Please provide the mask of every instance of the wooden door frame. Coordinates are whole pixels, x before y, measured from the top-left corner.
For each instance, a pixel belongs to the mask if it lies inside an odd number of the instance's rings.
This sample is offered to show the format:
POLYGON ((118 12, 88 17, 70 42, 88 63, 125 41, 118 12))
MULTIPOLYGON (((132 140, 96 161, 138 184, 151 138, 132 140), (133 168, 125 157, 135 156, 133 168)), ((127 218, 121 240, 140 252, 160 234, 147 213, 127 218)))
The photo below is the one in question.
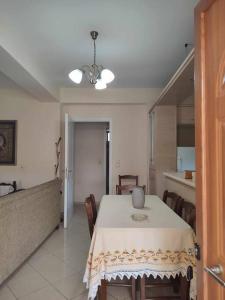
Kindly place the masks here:
POLYGON ((197 242, 200 246, 200 260, 197 264, 197 279, 198 299, 204 299, 204 292, 203 290, 207 283, 206 278, 206 273, 203 268, 204 268, 207 256, 207 225, 205 221, 207 216, 207 184, 205 167, 206 169, 206 154, 203 150, 207 144, 205 132, 206 125, 205 84, 205 73, 204 64, 205 48, 203 36, 203 32, 204 12, 217 0, 200 0, 195 9, 195 110, 196 130, 195 134, 196 144, 196 195, 197 221, 197 242))

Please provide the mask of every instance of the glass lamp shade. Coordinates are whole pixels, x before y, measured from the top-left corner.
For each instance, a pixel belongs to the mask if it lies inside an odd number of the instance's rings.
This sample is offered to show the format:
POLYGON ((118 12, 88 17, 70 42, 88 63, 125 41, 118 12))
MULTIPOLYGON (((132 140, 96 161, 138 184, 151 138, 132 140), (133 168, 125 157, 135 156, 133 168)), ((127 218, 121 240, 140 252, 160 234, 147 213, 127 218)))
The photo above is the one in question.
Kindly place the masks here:
POLYGON ((106 84, 112 82, 114 80, 115 76, 112 71, 111 71, 108 69, 103 69, 101 73, 101 78, 106 84))
POLYGON ((69 78, 74 82, 77 84, 79 84, 81 82, 83 74, 81 70, 77 69, 74 70, 69 73, 69 78))
POLYGON ((98 79, 96 84, 95 85, 95 89, 101 90, 106 88, 107 87, 105 81, 98 79))

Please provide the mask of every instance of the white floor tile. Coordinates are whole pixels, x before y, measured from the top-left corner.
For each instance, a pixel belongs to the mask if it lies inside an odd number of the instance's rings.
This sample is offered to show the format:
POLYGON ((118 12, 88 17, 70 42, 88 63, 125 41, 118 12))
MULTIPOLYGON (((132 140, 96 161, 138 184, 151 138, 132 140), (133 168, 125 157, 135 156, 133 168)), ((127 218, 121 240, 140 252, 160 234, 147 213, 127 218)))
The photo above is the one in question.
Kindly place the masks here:
POLYGON ((39 248, 37 248, 39 249, 35 251, 31 258, 35 259, 36 258, 40 257, 44 255, 49 254, 49 250, 48 252, 47 249, 43 247, 43 245, 39 248))
POLYGON ((58 292, 52 287, 50 286, 48 286, 36 292, 30 294, 26 296, 21 298, 20 300, 65 300, 66 298, 58 292))
POLYGON ((80 274, 76 274, 76 275, 69 276, 53 284, 58 291, 63 294, 66 298, 71 299, 85 292, 86 288, 82 281, 82 277, 80 274))
POLYGON ((64 278, 75 273, 76 271, 75 269, 68 264, 65 263, 59 259, 57 257, 50 254, 47 254, 37 258, 29 261, 29 264, 36 270, 45 278, 50 282, 52 283, 64 278))
POLYGON ((25 264, 22 268, 18 270, 14 276, 9 280, 7 284, 17 298, 19 298, 33 292, 38 290, 48 285, 48 282, 41 276, 32 268, 27 264, 25 264))
POLYGON ((86 290, 84 293, 80 294, 80 295, 73 298, 72 300, 87 300, 88 298, 88 293, 86 290))
POLYGON ((15 296, 13 295, 9 288, 5 285, 0 289, 0 300, 16 300, 15 296))
POLYGON ((72 258, 77 258, 77 259, 83 256, 88 252, 86 251, 84 251, 78 244, 76 245, 69 245, 66 247, 60 249, 56 249, 53 251, 51 251, 51 254, 55 255, 57 257, 62 260, 68 260, 72 258))
POLYGON ((67 246, 69 242, 66 240, 68 240, 63 234, 59 235, 61 234, 56 235, 54 234, 49 238, 51 239, 46 240, 43 246, 48 252, 54 251, 56 249, 61 249, 67 246))

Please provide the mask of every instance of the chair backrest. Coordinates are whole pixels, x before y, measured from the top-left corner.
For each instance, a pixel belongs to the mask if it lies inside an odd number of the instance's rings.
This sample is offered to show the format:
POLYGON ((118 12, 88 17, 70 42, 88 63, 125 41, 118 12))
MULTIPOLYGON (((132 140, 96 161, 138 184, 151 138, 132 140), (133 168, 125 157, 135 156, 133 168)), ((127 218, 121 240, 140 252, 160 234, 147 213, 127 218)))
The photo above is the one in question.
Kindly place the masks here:
POLYGON ((92 238, 93 233, 94 229, 94 219, 92 205, 92 201, 90 197, 87 197, 85 200, 85 208, 87 215, 89 229, 90 237, 92 238))
POLYGON ((134 182, 134 184, 132 185, 138 186, 138 176, 136 175, 120 175, 118 176, 119 178, 119 186, 123 185, 122 184, 123 179, 124 180, 126 181, 130 180, 129 181, 133 180, 134 182))
POLYGON ((163 202, 165 203, 172 209, 180 216, 182 215, 182 209, 184 201, 184 199, 175 193, 173 192, 168 192, 168 190, 165 190, 163 196, 163 202))
POLYGON ((94 224, 95 224, 97 217, 97 210, 95 198, 93 194, 90 194, 90 197, 92 206, 93 216, 93 220, 94 224))
POLYGON ((182 209, 182 217, 194 230, 196 233, 196 209, 195 205, 189 202, 185 201, 184 201, 182 209))
MULTIPOLYGON (((131 194, 135 186, 133 185, 116 185, 116 194, 118 195, 122 195, 123 193, 123 195, 127 194, 125 195, 131 194)), ((146 187, 144 184, 143 186, 139 186, 143 188, 144 192, 144 195, 146 191, 146 187)))
POLYGON ((119 175, 119 185, 116 186, 116 194, 130 194, 135 186, 138 186, 138 176, 136 175, 119 175))

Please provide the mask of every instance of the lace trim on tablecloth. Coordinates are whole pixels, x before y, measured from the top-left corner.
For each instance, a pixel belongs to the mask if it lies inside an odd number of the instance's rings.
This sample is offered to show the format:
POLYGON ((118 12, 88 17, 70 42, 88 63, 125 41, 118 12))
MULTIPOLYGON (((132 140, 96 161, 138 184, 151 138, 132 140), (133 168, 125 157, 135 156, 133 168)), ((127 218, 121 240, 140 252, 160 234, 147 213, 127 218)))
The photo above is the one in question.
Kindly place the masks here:
MULTIPOLYGON (((155 279, 159 276, 162 280, 165 277, 169 279, 172 276, 174 279, 177 275, 181 275, 180 274, 184 277, 186 276, 187 272, 187 268, 181 268, 175 271, 155 271, 151 270, 129 271, 124 272, 122 271, 113 272, 111 273, 101 272, 96 282, 89 291, 88 298, 90 300, 94 300, 97 294, 98 288, 101 284, 101 280, 105 279, 105 280, 109 281, 118 279, 122 280, 126 278, 129 279, 133 276, 136 280, 139 276, 140 277, 142 278, 145 274, 148 278, 151 274, 155 279)), ((195 283, 196 285, 196 280, 195 275, 191 281, 190 288, 190 299, 196 300, 195 290, 196 292, 195 283)), ((89 288, 88 281, 88 275, 85 273, 84 277, 83 282, 86 283, 86 287, 89 288)))

